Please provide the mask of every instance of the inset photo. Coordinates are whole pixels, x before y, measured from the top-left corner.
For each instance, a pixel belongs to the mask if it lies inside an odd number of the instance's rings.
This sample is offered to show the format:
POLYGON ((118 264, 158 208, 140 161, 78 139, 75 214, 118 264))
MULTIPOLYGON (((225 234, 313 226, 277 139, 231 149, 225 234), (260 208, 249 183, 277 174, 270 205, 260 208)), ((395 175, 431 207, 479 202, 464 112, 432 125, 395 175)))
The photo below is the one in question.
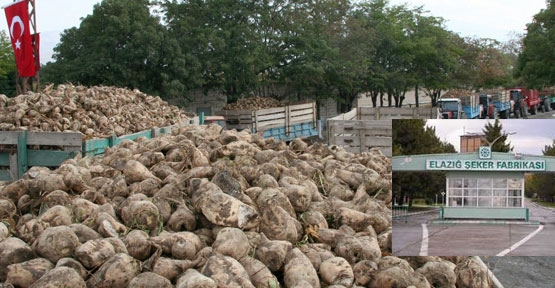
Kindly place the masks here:
POLYGON ((498 256, 512 255, 527 256, 555 256, 555 248, 551 245, 555 232, 555 153, 555 121, 546 119, 508 120, 431 120, 408 119, 392 121, 393 220, 392 253, 397 256, 470 256, 475 255, 498 256))

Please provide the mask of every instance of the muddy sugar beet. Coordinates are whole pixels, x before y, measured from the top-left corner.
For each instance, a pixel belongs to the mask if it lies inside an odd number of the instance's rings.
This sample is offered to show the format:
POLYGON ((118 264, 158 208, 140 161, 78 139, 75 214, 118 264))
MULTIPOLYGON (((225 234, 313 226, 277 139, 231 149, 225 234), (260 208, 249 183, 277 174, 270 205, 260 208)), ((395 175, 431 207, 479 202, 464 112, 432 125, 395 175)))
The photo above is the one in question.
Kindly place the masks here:
POLYGON ((215 125, 174 128, 173 132, 153 139, 125 140, 117 146, 108 148, 102 156, 69 159, 57 170, 34 167, 18 181, 0 183, 0 283, 36 287, 54 287, 60 283, 74 283, 75 287, 198 287, 394 287, 400 285, 431 287, 437 283, 432 267, 440 266, 452 272, 447 285, 466 282, 465 271, 474 267, 465 262, 445 259, 426 265, 427 261, 407 261, 391 255, 391 161, 377 150, 354 155, 337 146, 328 147, 319 143, 309 144, 300 139, 287 143, 264 138, 248 131, 224 131, 215 125))

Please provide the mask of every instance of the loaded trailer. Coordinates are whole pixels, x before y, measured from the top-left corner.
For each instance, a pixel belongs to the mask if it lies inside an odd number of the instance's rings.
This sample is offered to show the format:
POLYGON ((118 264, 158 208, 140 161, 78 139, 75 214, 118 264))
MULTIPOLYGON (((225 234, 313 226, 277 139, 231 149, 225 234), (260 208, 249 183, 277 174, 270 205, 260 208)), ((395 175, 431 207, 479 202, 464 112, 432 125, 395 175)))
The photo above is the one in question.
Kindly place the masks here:
POLYGON ((144 137, 150 139, 162 134, 170 134, 173 128, 177 128, 189 125, 200 124, 198 116, 181 124, 162 127, 157 127, 131 134, 118 136, 114 135, 103 138, 83 139, 83 134, 79 132, 54 132, 32 131, 0 131, 0 181, 14 181, 21 178, 31 167, 37 166, 53 168, 58 167, 65 161, 75 157, 80 154, 83 156, 94 156, 104 154, 105 149, 116 145, 127 140, 134 140, 140 137, 144 137))
POLYGON ((344 147, 347 151, 355 153, 360 153, 368 151, 371 149, 379 149, 385 156, 392 157, 392 152, 391 140, 392 134, 392 119, 433 119, 437 117, 437 109, 430 107, 361 107, 357 107, 346 113, 328 119, 326 123, 328 144, 340 146, 344 147))
POLYGON ((254 110, 237 110, 233 111, 225 110, 215 113, 225 118, 225 129, 231 129, 242 130, 246 129, 259 134, 266 138, 272 137, 278 140, 289 141, 299 138, 306 138, 320 135, 319 134, 316 109, 316 102, 305 103, 274 108, 254 110))
POLYGON ((511 103, 508 92, 506 91, 492 91, 479 94, 480 102, 484 110, 481 117, 483 119, 488 118, 493 119, 498 118, 507 119, 510 117, 511 103))

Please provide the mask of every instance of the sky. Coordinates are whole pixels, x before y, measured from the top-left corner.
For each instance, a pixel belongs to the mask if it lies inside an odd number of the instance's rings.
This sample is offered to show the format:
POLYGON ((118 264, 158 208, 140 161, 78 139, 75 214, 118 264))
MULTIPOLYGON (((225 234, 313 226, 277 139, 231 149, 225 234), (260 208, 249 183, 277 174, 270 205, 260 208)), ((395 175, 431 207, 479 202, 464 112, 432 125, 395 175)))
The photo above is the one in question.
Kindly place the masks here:
MULTIPOLYGON (((521 154, 536 155, 543 155, 542 152, 546 146, 552 145, 555 138, 555 131, 554 120, 550 119, 499 119, 505 134, 516 132, 515 134, 507 136, 508 141, 514 148, 513 152, 521 154)), ((456 150, 460 152, 460 135, 467 133, 482 133, 487 122, 489 121, 493 124, 494 120, 482 120, 473 119, 469 120, 465 119, 457 120, 431 119, 433 120, 427 120, 426 125, 430 127, 435 127, 436 135, 441 139, 439 140, 453 144, 456 150)))
MULTIPOLYGON (((51 61, 52 49, 58 44, 61 33, 66 29, 79 26, 82 18, 92 14, 94 5, 101 2, 100 0, 35 0, 36 5, 37 29, 41 34, 41 63, 45 64, 46 62, 51 61)), ((4 11, 3 11, 0 22, 0 30, 6 31, 7 36, 8 26, 4 11)), ((0 0, 0 4, 2 7, 14 2, 10 0, 0 0)))
POLYGON ((547 7, 545 0, 448 0, 390 0, 389 4, 400 5, 406 3, 410 7, 414 7, 423 6, 425 10, 429 11, 431 16, 442 17, 446 22, 446 28, 464 37, 490 38, 505 42, 513 38, 511 35, 515 33, 522 34, 526 32, 526 24, 531 23, 534 15, 547 7))
MULTIPOLYGON (((465 37, 491 38, 504 42, 511 39, 511 33, 524 33, 527 23, 531 22, 534 15, 547 6, 545 0, 414 0, 389 0, 390 5, 398 5, 406 3, 410 7, 424 6, 425 10, 430 11, 430 15, 444 18, 446 22, 446 28, 465 37)), ((80 19, 92 14, 93 6, 102 1, 96 0, 36 0, 37 26, 41 35, 41 64, 51 61, 52 50, 59 41, 60 34, 66 29, 79 26, 80 19)), ((0 21, 0 30, 7 31, 7 22, 4 15, 0 21)), ((4 6, 12 2, 11 0, 0 0, 0 5, 4 6)))

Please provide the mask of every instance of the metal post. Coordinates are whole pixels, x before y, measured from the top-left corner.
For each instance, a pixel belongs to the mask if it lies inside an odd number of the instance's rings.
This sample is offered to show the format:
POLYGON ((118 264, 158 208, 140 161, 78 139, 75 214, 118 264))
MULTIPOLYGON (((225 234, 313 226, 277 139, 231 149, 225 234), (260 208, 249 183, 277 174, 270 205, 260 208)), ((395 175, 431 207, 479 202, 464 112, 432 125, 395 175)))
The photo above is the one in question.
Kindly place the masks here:
POLYGON ((22 177, 24 173, 28 170, 27 145, 27 131, 20 131, 18 134, 17 150, 18 162, 18 177, 22 177))
POLYGON ((521 198, 520 196, 521 200, 521 207, 524 207, 524 192, 525 184, 525 180, 524 176, 521 180, 521 198))
MULTIPOLYGON (((38 36, 36 23, 36 9, 35 0, 26 0, 28 7, 30 7, 29 12, 29 19, 30 23, 31 35, 33 39, 33 54, 35 61, 35 67, 40 68, 40 57, 39 45, 37 45, 38 36)), ((36 92, 40 91, 40 78, 38 68, 34 77, 20 77, 19 73, 16 68, 16 95, 25 94, 30 90, 36 92), (36 80, 36 86, 34 83, 36 80)))
POLYGON ((30 7, 29 17, 31 24, 32 33, 33 41, 33 53, 35 61, 36 73, 34 77, 29 77, 30 82, 32 86, 30 87, 32 91, 36 92, 40 91, 40 78, 39 74, 40 64, 40 51, 39 36, 37 31, 36 10, 35 0, 27 0, 28 4, 30 7), (34 83, 32 82, 36 82, 36 86, 34 87, 34 83))

